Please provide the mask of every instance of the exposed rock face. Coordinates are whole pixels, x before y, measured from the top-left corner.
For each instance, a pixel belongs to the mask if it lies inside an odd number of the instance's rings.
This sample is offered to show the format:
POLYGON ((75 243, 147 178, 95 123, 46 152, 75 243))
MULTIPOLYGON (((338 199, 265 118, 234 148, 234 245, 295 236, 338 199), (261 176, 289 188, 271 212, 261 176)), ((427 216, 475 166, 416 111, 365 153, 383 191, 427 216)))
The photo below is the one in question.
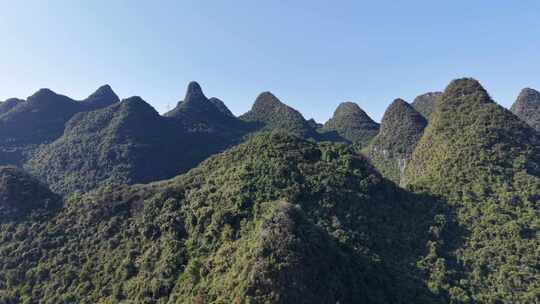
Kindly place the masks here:
POLYGON ((365 146, 374 137, 375 137, 379 130, 379 124, 372 120, 356 103, 350 102, 344 102, 337 107, 332 118, 324 124, 323 131, 328 132, 337 132, 339 136, 350 142, 358 144, 361 146, 365 146))
POLYGON ((23 217, 31 214, 35 212, 46 212, 60 207, 60 201, 59 197, 55 195, 43 184, 25 172, 13 166, 0 166, 0 223, 4 221, 23 217))
POLYGON ((250 111, 239 117, 241 119, 247 122, 258 124, 261 129, 265 130, 284 131, 305 138, 318 138, 318 134, 315 131, 299 112, 283 103, 275 96, 269 92, 262 92, 256 99, 250 111))
POLYGON ((228 108, 223 101, 215 97, 213 97, 208 100, 212 103, 225 115, 230 117, 234 117, 234 115, 228 108))
POLYGON ((517 99, 511 107, 511 111, 528 124, 532 127, 538 131, 540 131, 540 92, 530 88, 524 88, 520 93, 517 99))
POLYGON ((381 127, 378 134, 367 148, 366 154, 381 173, 386 177, 399 184, 399 182, 404 173, 405 167, 412 153, 417 142, 420 138, 427 123, 426 119, 410 105, 402 99, 396 99, 386 110, 381 122, 381 127))
POLYGON ((411 105, 414 108, 420 113, 428 120, 430 116, 433 111, 436 101, 441 95, 442 97, 442 92, 428 92, 415 98, 411 105))

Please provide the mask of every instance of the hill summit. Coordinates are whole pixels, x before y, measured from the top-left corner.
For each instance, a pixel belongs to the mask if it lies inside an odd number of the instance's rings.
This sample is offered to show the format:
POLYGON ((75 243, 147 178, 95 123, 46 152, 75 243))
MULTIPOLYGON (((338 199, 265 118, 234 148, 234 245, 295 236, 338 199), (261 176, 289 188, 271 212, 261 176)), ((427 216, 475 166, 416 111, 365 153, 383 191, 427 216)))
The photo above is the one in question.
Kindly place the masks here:
POLYGON ((259 129, 265 130, 286 131, 304 138, 317 138, 318 134, 298 111, 281 102, 277 97, 270 92, 262 92, 256 99, 250 111, 240 116, 240 119, 244 120, 244 121, 256 124, 259 129))
POLYGON ((538 294, 534 289, 538 280, 538 272, 531 267, 530 261, 537 260, 539 243, 535 233, 540 215, 537 207, 540 200, 540 139, 537 132, 510 112, 494 102, 478 81, 468 78, 452 80, 439 100, 424 132, 413 153, 404 178, 409 188, 439 197, 454 212, 459 229, 449 230, 439 233, 444 239, 432 243, 431 258, 425 261, 426 268, 433 270, 428 283, 433 289, 446 290, 454 301, 471 302, 532 303, 538 294), (498 293, 493 290, 506 291, 498 293))
POLYGON ((0 104, 0 164, 11 164, 21 166, 37 148, 40 145, 49 143, 62 135, 65 123, 77 113, 99 109, 118 102, 118 97, 109 86, 102 86, 85 100, 76 101, 66 96, 58 94, 49 89, 41 89, 25 100, 11 100, 0 104))
POLYGON ((372 120, 356 103, 350 102, 343 102, 335 110, 332 118, 325 123, 322 130, 326 132, 337 132, 339 136, 350 142, 359 144, 360 146, 364 146, 379 132, 379 124, 372 120))
POLYGON ((540 131, 540 92, 530 88, 524 88, 520 93, 517 99, 512 106, 511 111, 528 124, 532 127, 538 131, 540 131))
POLYGON ((384 114, 381 123, 380 131, 367 148, 366 154, 381 173, 386 177, 398 183, 403 175, 405 170, 406 165, 427 123, 426 119, 410 105, 402 99, 395 99, 387 109, 384 114))
POLYGON ((436 100, 444 93, 440 92, 429 92, 427 93, 426 93, 416 97, 413 101, 411 105, 415 109, 420 113, 427 119, 429 118, 435 106, 436 100))

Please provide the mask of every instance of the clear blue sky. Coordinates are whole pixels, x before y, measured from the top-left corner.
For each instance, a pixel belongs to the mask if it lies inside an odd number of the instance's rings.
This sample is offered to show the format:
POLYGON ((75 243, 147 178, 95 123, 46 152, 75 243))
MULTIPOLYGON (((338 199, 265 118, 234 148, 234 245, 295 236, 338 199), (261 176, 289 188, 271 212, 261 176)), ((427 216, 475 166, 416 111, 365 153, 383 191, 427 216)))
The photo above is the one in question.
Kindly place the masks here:
POLYGON ((109 83, 121 98, 139 95, 162 112, 182 98, 187 84, 191 80, 199 81, 207 95, 220 97, 236 115, 247 111, 260 92, 270 90, 286 103, 300 110, 306 118, 312 117, 324 122, 340 102, 350 100, 356 102, 376 120, 380 119, 387 105, 397 96, 410 101, 417 95, 427 91, 442 90, 452 78, 470 75, 480 80, 497 102, 509 107, 522 87, 540 88, 540 1, 473 0, 447 1, 125 1, 53 1, 24 1, 0 0, 0 100, 15 96, 24 98, 43 86, 78 99, 85 97, 102 84, 109 83))

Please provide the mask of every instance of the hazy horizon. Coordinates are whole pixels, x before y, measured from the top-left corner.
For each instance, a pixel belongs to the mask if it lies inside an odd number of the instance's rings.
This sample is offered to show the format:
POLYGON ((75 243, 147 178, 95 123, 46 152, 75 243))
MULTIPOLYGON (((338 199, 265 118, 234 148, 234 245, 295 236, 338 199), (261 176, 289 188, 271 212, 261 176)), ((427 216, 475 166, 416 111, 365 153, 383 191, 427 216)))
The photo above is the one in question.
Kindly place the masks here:
POLYGON ((533 1, 522 1, 518 3, 457 1, 442 4, 423 1, 396 3, 359 4, 351 1, 337 5, 325 2, 266 3, 238 2, 233 6, 229 3, 211 3, 162 1, 159 5, 126 1, 79 3, 64 1, 14 3, 0 2, 0 32, 5 46, 0 49, 0 100, 15 97, 25 98, 44 87, 76 99, 85 98, 101 85, 108 83, 122 99, 137 94, 163 113, 182 99, 189 81, 199 81, 207 97, 219 97, 237 115, 247 112, 257 95, 264 91, 271 91, 285 103, 297 109, 308 119, 313 117, 320 122, 326 121, 340 102, 355 101, 377 122, 392 100, 399 97, 411 102, 414 97, 426 92, 442 90, 453 78, 474 77, 482 83, 497 102, 508 108, 523 87, 540 88, 540 60, 523 60, 537 57, 540 52, 540 21, 537 17, 540 3, 533 1))

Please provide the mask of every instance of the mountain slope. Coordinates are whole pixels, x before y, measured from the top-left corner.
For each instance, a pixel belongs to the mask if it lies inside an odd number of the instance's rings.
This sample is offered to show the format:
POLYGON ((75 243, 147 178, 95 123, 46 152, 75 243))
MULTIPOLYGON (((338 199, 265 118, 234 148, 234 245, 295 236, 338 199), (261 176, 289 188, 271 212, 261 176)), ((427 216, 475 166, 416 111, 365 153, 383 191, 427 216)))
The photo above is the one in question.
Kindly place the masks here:
POLYGON ((404 173, 405 168, 417 142, 420 138, 427 123, 426 119, 410 105, 401 99, 396 99, 387 109, 384 114, 381 123, 380 131, 367 148, 365 153, 378 170, 387 178, 399 184, 401 178, 404 173))
POLYGON ((173 111, 168 113, 168 117, 162 117, 148 104, 139 97, 133 97, 100 110, 78 114, 68 122, 63 135, 52 143, 39 149, 25 166, 31 172, 50 185, 53 190, 62 194, 68 194, 75 191, 87 191, 99 186, 113 183, 120 184, 143 183, 168 178, 187 171, 212 154, 216 153, 241 140, 248 131, 246 123, 226 113, 227 108, 205 98, 197 83, 191 83, 188 87, 185 100, 173 111))
POLYGON ((540 216, 538 209, 540 201, 540 140, 537 133, 507 110, 494 103, 481 85, 476 80, 464 78, 453 81, 447 88, 436 106, 429 123, 416 147, 406 171, 405 181, 410 188, 441 197, 444 203, 454 210, 456 219, 461 228, 461 233, 454 232, 438 241, 434 240, 425 265, 432 273, 429 284, 434 292, 448 293, 454 301, 485 303, 532 303, 537 300, 539 281, 537 263, 539 256, 538 220, 540 216), (447 248, 447 243, 452 240, 461 242, 451 250, 447 248))
POLYGON ((0 115, 7 112, 13 108, 17 105, 22 102, 24 102, 25 101, 20 99, 14 98, 10 98, 5 101, 0 103, 0 115))
POLYGON ((0 166, 0 223, 4 222, 11 219, 18 219, 25 217, 34 213, 47 212, 59 207, 60 203, 59 197, 52 193, 47 187, 25 172, 13 166, 0 166))
POLYGON ((256 99, 250 111, 240 116, 239 118, 247 122, 254 124, 256 128, 264 130, 285 131, 304 138, 318 138, 318 134, 304 118, 301 113, 283 103, 275 96, 269 92, 262 92, 256 99))
POLYGON ((540 92, 529 88, 524 88, 520 93, 517 99, 511 108, 511 111, 528 124, 532 127, 538 131, 540 131, 540 92))
POLYGON ((164 114, 164 116, 174 118, 180 122, 188 129, 198 131, 219 132, 226 136, 235 137, 243 136, 249 129, 249 125, 235 117, 221 100, 214 98, 208 99, 204 94, 200 86, 197 82, 191 82, 188 86, 184 100, 179 102, 177 106, 172 110, 164 114))
POLYGON ((317 144, 284 134, 263 134, 251 138, 246 142, 208 160, 186 174, 164 182, 128 187, 106 187, 84 195, 73 196, 53 218, 34 222, 23 222, 2 227, 0 237, 0 299, 5 302, 82 303, 234 303, 238 302, 263 303, 441 303, 422 283, 423 275, 415 265, 428 239, 435 215, 433 205, 423 197, 407 193, 386 181, 348 147, 337 144, 317 144))
POLYGON ((427 119, 428 119, 433 111, 436 101, 443 93, 441 92, 430 92, 426 93, 416 97, 411 104, 414 109, 420 113, 427 119))
POLYGON ((339 105, 335 111, 332 118, 323 125, 322 132, 335 132, 340 136, 349 142, 356 143, 363 148, 379 131, 379 124, 373 121, 356 103, 348 102, 344 102, 339 105))
POLYGON ((8 164, 21 165, 33 152, 38 145, 47 143, 61 136, 64 129, 64 124, 75 114, 79 112, 88 111, 112 104, 119 100, 115 93, 108 86, 108 91, 103 87, 99 89, 93 94, 83 101, 76 101, 68 97, 57 94, 48 89, 41 89, 25 101, 18 101, 11 105, 7 111, 3 111, 0 115, 0 143, 1 147, 0 156, 0 164, 8 164), (105 90, 107 94, 102 94, 105 90))

